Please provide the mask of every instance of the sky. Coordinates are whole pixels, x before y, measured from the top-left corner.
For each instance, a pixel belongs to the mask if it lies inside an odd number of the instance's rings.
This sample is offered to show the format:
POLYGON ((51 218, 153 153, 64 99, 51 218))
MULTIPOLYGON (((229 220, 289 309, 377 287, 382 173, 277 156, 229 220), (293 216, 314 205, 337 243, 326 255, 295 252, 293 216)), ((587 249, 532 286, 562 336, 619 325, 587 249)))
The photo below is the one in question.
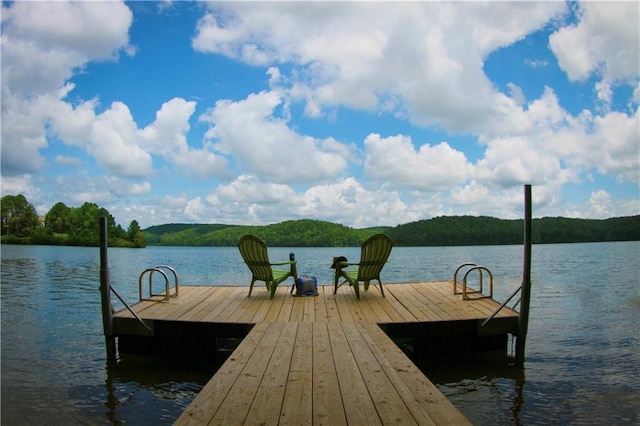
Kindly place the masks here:
POLYGON ((111 2, 19 1, 2 3, 1 68, 1 196, 23 194, 42 216, 58 201, 75 208, 89 201, 107 209, 124 228, 134 219, 143 227, 171 223, 208 223, 262 225, 300 219, 317 219, 351 227, 390 226, 441 216, 481 215, 507 219, 523 218, 524 184, 532 185, 534 217, 557 216, 598 219, 640 214, 640 2, 615 2, 345 2, 209 2, 165 1, 111 2))

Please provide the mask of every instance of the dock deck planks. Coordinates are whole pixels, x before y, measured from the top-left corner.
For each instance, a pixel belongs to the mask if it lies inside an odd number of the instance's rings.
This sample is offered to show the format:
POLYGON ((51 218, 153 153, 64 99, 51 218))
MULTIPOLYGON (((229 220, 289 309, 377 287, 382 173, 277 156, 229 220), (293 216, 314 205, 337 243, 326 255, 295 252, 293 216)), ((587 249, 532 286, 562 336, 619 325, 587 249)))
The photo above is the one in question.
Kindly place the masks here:
MULTIPOLYGON (((247 287, 191 286, 180 286, 180 296, 167 302, 145 300, 135 305, 135 312, 144 319, 155 320, 254 324, 262 322, 371 322, 380 324, 389 323, 476 320, 488 318, 499 305, 492 299, 462 300, 461 295, 454 295, 450 282, 386 284, 384 299, 376 288, 361 294, 361 301, 357 300, 351 290, 342 287, 334 296, 332 286, 320 286, 318 297, 292 297, 287 286, 279 287, 275 297, 270 301, 266 289, 257 287, 251 297, 247 297, 247 287)), ((496 317, 516 317, 517 313, 505 307, 496 317)), ((115 314, 114 318, 133 318, 132 314, 125 309, 115 314)))
MULTIPOLYGON (((144 300, 134 306, 135 312, 146 321, 171 321, 255 325, 219 370, 177 420, 176 425, 280 424, 284 425, 321 424, 468 424, 467 420, 436 388, 381 329, 378 324, 479 322, 491 315, 499 304, 491 299, 463 300, 460 294, 454 295, 451 282, 385 284, 384 299, 377 288, 362 293, 359 302, 351 289, 342 288, 334 295, 332 286, 320 286, 318 297, 292 297, 288 286, 280 286, 274 298, 270 299, 265 288, 255 287, 251 298, 247 298, 247 287, 180 286, 180 296, 169 301, 144 300)), ((518 313, 506 308, 495 317, 515 320, 518 313)), ((123 310, 113 315, 116 322, 134 317, 128 310, 123 310)), ((117 330, 128 330, 125 325, 117 330)))
POLYGON ((384 333, 380 328, 370 323, 315 322, 285 323, 257 324, 214 377, 202 390, 174 424, 178 425, 281 424, 285 425, 318 424, 334 425, 343 424, 469 424, 467 420, 407 358, 384 333))

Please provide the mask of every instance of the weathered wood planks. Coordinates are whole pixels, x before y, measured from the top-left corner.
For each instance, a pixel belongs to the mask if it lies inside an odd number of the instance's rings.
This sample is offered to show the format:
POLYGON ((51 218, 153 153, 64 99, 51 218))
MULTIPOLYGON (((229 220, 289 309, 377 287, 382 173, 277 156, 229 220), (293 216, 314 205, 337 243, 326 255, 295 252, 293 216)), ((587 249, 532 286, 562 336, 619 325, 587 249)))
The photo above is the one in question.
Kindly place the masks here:
MULTIPOLYGON (((487 318, 499 305, 492 299, 462 300, 461 295, 453 295, 450 282, 385 284, 385 298, 375 291, 362 292, 360 301, 345 287, 334 296, 332 286, 319 286, 319 297, 293 297, 286 286, 279 287, 274 299, 270 300, 266 289, 256 288, 250 298, 246 297, 246 287, 184 286, 180 287, 180 296, 169 301, 144 301, 134 306, 135 310, 142 318, 155 320, 236 323, 255 324, 261 322, 371 322, 380 324, 389 323, 469 320, 487 318)), ((496 317, 516 317, 517 313, 505 307, 496 317)), ((132 318, 131 312, 124 310, 115 314, 115 318, 132 318)))
POLYGON ((311 323, 298 322, 294 323, 261 323, 256 325, 218 372, 177 420, 175 425, 231 425, 248 424, 331 425, 354 424, 372 425, 379 424, 469 424, 465 417, 447 400, 376 325, 367 322, 357 323, 323 322, 311 323))

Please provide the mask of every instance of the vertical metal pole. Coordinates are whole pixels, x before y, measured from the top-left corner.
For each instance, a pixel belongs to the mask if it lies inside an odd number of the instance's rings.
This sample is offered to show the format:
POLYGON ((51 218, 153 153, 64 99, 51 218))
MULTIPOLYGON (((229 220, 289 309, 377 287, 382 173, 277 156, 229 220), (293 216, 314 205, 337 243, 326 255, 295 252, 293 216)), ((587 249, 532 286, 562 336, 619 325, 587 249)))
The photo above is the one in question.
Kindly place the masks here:
POLYGON ((521 307, 519 315, 518 334, 516 341, 516 361, 521 364, 524 363, 524 359, 526 339, 528 328, 531 288, 531 247, 532 243, 531 234, 532 212, 531 189, 531 185, 525 185, 524 189, 525 197, 524 226, 525 224, 524 237, 525 235, 524 248, 523 275, 521 301, 521 307))
POLYGON ((101 301, 103 321, 103 330, 105 337, 108 361, 115 360, 115 339, 113 331, 113 314, 111 300, 107 249, 108 245, 107 238, 107 217, 100 217, 100 285, 101 301))

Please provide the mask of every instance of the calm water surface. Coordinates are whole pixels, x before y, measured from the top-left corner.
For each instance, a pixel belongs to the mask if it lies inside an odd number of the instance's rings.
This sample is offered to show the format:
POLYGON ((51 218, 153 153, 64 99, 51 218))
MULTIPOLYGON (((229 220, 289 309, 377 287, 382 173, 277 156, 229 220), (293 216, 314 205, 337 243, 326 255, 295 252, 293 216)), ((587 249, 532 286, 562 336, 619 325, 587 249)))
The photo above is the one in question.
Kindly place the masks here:
MULTIPOLYGON (((636 424, 640 422, 640 279, 640 242, 551 245, 533 246, 533 292, 525 368, 511 367, 501 360, 475 356, 419 363, 422 369, 474 424, 636 424)), ((113 424, 156 425, 173 423, 219 366, 220 359, 178 364, 169 360, 122 356, 115 368, 107 368, 100 313, 99 278, 99 249, 87 248, 6 245, 1 247, 1 421, 3 425, 42 424, 113 424)), ((181 285, 247 285, 251 277, 235 248, 150 247, 142 250, 109 249, 110 283, 129 302, 137 301, 137 276, 147 267, 168 263, 178 271, 181 285)), ((467 261, 488 266, 495 276, 495 298, 503 300, 520 284, 522 273, 522 246, 495 246, 491 247, 463 247, 395 248, 382 275, 386 282, 448 280, 458 265, 467 261)), ((315 274, 322 285, 331 283, 331 256, 344 255, 355 261, 359 256, 358 248, 271 248, 270 255, 273 260, 286 259, 293 250, 299 263, 299 273, 315 274)))

